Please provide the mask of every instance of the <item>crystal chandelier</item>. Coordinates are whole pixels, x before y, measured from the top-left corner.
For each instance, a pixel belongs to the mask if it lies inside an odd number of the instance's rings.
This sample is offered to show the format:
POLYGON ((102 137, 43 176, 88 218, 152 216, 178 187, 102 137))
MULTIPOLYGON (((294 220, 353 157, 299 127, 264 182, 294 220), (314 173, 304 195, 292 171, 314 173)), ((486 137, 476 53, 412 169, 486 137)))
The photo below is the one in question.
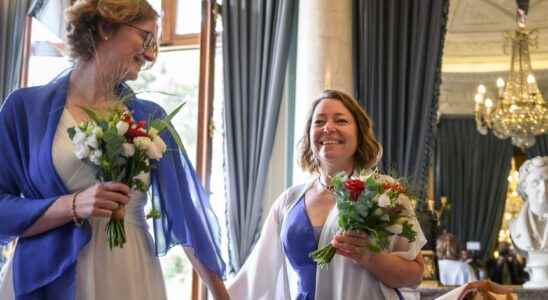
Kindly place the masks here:
POLYGON ((511 41, 511 60, 510 71, 506 82, 501 78, 497 79, 498 94, 496 100, 486 97, 486 87, 480 84, 474 98, 475 104, 475 116, 477 128, 480 133, 486 135, 490 128, 494 135, 501 139, 511 138, 514 145, 523 149, 533 146, 535 142, 535 136, 548 132, 548 108, 539 89, 532 71, 529 50, 531 31, 527 30, 525 25, 526 15, 522 10, 518 8, 518 27, 513 34, 509 34, 505 37, 511 41))

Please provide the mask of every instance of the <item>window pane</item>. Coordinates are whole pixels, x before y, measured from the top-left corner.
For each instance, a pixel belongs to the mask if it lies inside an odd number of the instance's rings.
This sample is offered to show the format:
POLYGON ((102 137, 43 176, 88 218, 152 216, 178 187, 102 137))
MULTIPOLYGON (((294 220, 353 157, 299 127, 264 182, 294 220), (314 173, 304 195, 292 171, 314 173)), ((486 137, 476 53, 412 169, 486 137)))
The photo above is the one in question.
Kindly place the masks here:
POLYGON ((189 157, 195 165, 197 130, 197 104, 199 69, 199 49, 192 49, 190 50, 185 50, 161 52, 155 65, 150 69, 142 72, 137 80, 129 83, 135 92, 139 93, 138 97, 157 102, 169 113, 182 103, 185 103, 183 109, 176 115, 172 121, 184 144, 189 157))
POLYGON ((176 34, 187 34, 200 33, 201 25, 201 1, 197 0, 178 0, 177 3, 176 34))
POLYGON ((33 86, 45 84, 49 82, 63 71, 71 67, 72 65, 68 58, 63 55, 62 49, 64 46, 61 40, 52 33, 39 21, 33 18, 32 22, 31 43, 31 51, 29 60, 28 79, 27 86, 33 86))
POLYGON ((153 7, 156 12, 161 14, 162 10, 162 1, 164 0, 148 0, 149 4, 153 7))
MULTIPOLYGON (((169 113, 181 103, 185 103, 184 107, 172 120, 173 125, 181 137, 191 161, 195 166, 197 130, 197 103, 199 68, 199 49, 166 51, 160 53, 157 61, 151 69, 142 72, 137 80, 128 84, 139 94, 137 97, 153 101, 159 104, 169 113)), ((181 247, 173 247, 165 256, 160 258, 168 295, 168 299, 191 299, 192 267, 181 247)))

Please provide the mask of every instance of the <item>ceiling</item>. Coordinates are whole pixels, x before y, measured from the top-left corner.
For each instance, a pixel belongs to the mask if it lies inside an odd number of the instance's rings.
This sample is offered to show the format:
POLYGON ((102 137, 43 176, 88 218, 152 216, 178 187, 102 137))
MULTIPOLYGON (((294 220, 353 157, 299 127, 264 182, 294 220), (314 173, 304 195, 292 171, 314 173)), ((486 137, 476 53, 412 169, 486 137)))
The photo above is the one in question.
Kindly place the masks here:
MULTIPOLYGON (((516 27, 516 5, 515 0, 450 0, 450 8, 446 40, 444 48, 443 72, 489 72, 507 70, 510 57, 504 51, 504 33, 514 31, 516 27)), ((548 69, 548 0, 531 0, 530 3, 527 23, 528 29, 538 29, 538 48, 531 48, 531 56, 534 69, 548 69)))
MULTIPOLYGON (((473 98, 479 83, 485 84, 489 90, 495 91, 495 82, 498 77, 506 78, 510 60, 509 51, 505 54, 504 47, 504 33, 513 31, 516 27, 516 5, 515 0, 450 0, 450 7, 447 31, 442 66, 442 82, 439 109, 442 114, 473 114, 474 103, 473 98)), ((548 94, 548 0, 530 0, 527 24, 529 29, 538 29, 537 39, 539 47, 530 49, 533 70, 540 88, 546 98, 548 94)))

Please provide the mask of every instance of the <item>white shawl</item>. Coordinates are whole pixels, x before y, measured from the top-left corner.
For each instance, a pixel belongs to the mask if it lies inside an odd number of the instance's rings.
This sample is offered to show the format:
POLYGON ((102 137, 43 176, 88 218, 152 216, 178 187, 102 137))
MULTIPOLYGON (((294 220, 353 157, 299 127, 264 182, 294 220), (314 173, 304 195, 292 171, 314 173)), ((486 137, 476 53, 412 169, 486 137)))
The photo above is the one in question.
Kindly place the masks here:
MULTIPOLYGON (((273 205, 263 227, 260 237, 252 252, 238 273, 227 285, 231 299, 268 300, 283 300, 292 299, 296 297, 298 279, 284 254, 280 234, 286 214, 312 185, 313 180, 306 185, 302 184, 290 188, 280 195, 273 205)), ((398 299, 395 290, 387 287, 379 281, 370 273, 349 259, 336 254, 328 267, 323 270, 317 267, 315 300, 345 299, 398 299)), ((417 233, 416 241, 409 243, 403 238, 391 238, 391 253, 409 260, 414 260, 426 242, 424 235, 416 219, 414 219, 412 224, 417 233)), ((320 236, 319 244, 320 248, 330 242, 337 231, 337 221, 338 211, 336 205, 329 214, 320 236)))

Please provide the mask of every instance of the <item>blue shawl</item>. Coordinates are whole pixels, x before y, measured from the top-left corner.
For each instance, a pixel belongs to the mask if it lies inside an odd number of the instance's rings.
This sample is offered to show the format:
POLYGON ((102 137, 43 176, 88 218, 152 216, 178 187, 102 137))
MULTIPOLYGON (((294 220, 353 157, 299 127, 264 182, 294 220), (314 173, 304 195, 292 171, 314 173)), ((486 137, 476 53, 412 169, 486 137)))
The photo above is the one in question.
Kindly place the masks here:
MULTIPOLYGON (((59 196, 70 194, 54 167, 52 157, 52 144, 66 100, 70 74, 66 74, 44 86, 20 89, 13 92, 5 101, 0 112, 0 244, 4 244, 19 236, 37 220, 59 196)), ((151 202, 161 213, 161 218, 154 221, 154 235, 157 255, 165 254, 169 248, 178 244, 192 248, 193 253, 206 268, 222 277, 225 266, 220 254, 218 225, 216 217, 212 212, 206 195, 184 151, 180 151, 172 137, 166 131, 161 134, 169 149, 151 173, 151 202)), ((17 300, 33 300, 48 299, 71 300, 75 298, 75 267, 80 250, 90 241, 91 233, 89 223, 79 228, 70 222, 64 225, 39 235, 19 239, 14 255, 13 266, 14 289, 17 300)), ((132 97, 127 104, 137 121, 165 117, 165 111, 157 104, 132 97)), ((120 92, 128 92, 129 88, 122 88, 120 92)))

